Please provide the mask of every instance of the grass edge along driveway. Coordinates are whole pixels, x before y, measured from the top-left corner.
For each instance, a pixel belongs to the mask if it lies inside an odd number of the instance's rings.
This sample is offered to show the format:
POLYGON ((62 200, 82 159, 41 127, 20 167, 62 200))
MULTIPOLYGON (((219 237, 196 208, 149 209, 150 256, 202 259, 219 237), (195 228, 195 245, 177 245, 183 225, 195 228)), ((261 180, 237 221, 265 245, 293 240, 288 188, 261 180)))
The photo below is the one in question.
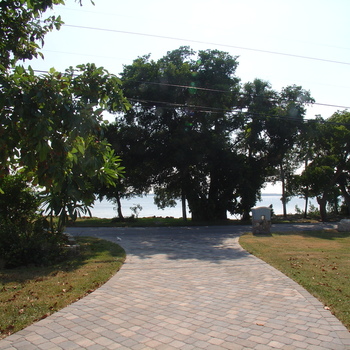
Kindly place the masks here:
POLYGON ((77 241, 81 247, 81 254, 71 258, 55 265, 47 267, 40 267, 30 266, 13 269, 0 269, 0 339, 1 339, 26 327, 33 323, 42 319, 89 294, 108 281, 121 267, 125 259, 125 251, 117 244, 100 239, 88 237, 78 237, 77 241))
POLYGON ((269 235, 254 235, 251 233, 247 233, 241 236, 239 242, 244 249, 276 268, 302 286, 310 293, 322 302, 345 326, 350 332, 350 232, 338 232, 334 230, 326 230, 322 231, 282 232, 269 235))

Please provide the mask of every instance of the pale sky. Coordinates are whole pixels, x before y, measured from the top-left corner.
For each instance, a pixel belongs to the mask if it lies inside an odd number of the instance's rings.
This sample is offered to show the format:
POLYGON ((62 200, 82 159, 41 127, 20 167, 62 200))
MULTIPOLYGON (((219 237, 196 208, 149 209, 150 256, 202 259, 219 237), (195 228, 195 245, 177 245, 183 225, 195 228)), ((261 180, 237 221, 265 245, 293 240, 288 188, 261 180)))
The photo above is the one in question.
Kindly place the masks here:
MULTIPOLYGON (((52 67, 62 71, 71 66, 90 62, 105 68, 111 73, 118 75, 125 65, 131 64, 137 57, 150 53, 155 61, 170 51, 186 45, 195 50, 218 49, 239 57, 239 65, 237 75, 243 83, 259 78, 269 81, 274 89, 279 90, 283 87, 294 84, 299 85, 310 92, 318 104, 323 104, 350 107, 350 0, 344 0, 191 0, 171 2, 163 0, 94 0, 95 7, 88 0, 84 0, 82 8, 73 0, 66 0, 66 6, 55 6, 54 14, 61 15, 66 25, 59 31, 47 35, 43 51, 45 60, 36 60, 29 62, 34 70, 47 70, 52 67), (90 27, 96 29, 78 28, 72 26, 90 27)), ((315 105, 307 109, 307 118, 312 118, 319 113, 326 119, 336 111, 344 108, 315 105)))

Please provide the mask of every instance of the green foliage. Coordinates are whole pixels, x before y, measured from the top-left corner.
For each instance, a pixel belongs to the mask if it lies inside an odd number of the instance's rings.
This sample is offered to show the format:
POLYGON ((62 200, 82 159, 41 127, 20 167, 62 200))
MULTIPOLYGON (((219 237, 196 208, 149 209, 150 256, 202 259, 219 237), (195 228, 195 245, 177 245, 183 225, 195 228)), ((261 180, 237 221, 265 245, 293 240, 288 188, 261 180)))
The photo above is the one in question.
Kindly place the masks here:
POLYGON ((134 206, 130 207, 130 208, 134 214, 133 214, 136 218, 137 219, 139 214, 142 210, 143 209, 141 205, 139 204, 134 204, 134 206))
MULTIPOLYGON (((58 31, 63 24, 61 17, 51 16, 47 18, 43 18, 44 13, 49 9, 53 9, 57 5, 64 5, 66 0, 0 0, 0 31, 1 35, 0 56, 0 73, 13 66, 20 60, 33 59, 31 58, 43 57, 43 55, 39 50, 43 47, 45 35, 55 29, 58 31)), ((82 5, 82 0, 75 1, 82 5)))
POLYGON ((230 112, 237 101, 239 88, 238 79, 234 76, 237 65, 236 58, 217 50, 198 51, 198 55, 188 47, 180 47, 155 62, 147 56, 136 59, 133 64, 125 67, 121 75, 126 96, 130 99, 134 107, 123 116, 117 116, 116 125, 109 127, 108 139, 122 157, 128 170, 128 177, 124 182, 124 188, 135 193, 147 192, 150 187, 154 188, 159 206, 167 205, 186 195, 194 220, 226 218, 226 210, 232 196, 231 191, 240 170, 236 163, 240 160, 230 150, 229 140, 231 132, 235 129, 237 122, 230 112), (210 90, 227 91, 224 93, 214 92, 210 90), (224 203, 219 209, 218 202, 224 203), (213 114, 210 109, 218 109, 213 114), (212 178, 209 183, 208 176, 212 178))
POLYGON ((255 202, 258 192, 267 177, 272 181, 282 181, 282 198, 284 214, 287 215, 285 204, 287 203, 289 194, 287 190, 293 171, 299 167, 300 162, 293 147, 297 141, 302 125, 303 118, 306 112, 305 105, 314 102, 309 92, 296 85, 285 87, 279 92, 273 90, 268 82, 256 79, 244 85, 242 104, 246 106, 247 110, 243 117, 244 121, 241 129, 238 133, 240 142, 240 147, 249 160, 250 164, 254 166, 254 171, 245 176, 246 182, 251 184, 249 194, 242 202, 243 211, 246 217, 255 202))
POLYGON ((0 186, 4 191, 4 193, 0 194, 0 215, 2 219, 7 219, 19 225, 24 224, 28 221, 28 218, 34 217, 40 205, 40 200, 27 185, 23 179, 23 177, 19 175, 7 175, 0 178, 0 186))
POLYGON ((115 125, 110 126, 107 134, 110 142, 123 159, 128 170, 128 177, 119 190, 125 194, 138 194, 147 193, 151 187, 156 195, 156 202, 159 207, 173 205, 175 200, 186 198, 193 220, 226 220, 227 212, 243 214, 245 220, 260 196, 260 191, 267 178, 275 173, 275 167, 287 164, 286 155, 294 144, 305 109, 305 104, 313 101, 309 93, 297 86, 287 87, 279 93, 271 89, 270 84, 258 79, 241 87, 236 72, 238 64, 237 58, 219 50, 207 50, 196 53, 188 47, 182 47, 168 53, 157 61, 151 60, 149 55, 137 58, 131 65, 125 66, 121 76, 125 93, 132 103, 133 108, 123 115, 117 116, 115 125))
POLYGON ((48 224, 44 218, 39 214, 39 208, 40 202, 37 195, 30 189, 20 176, 11 176, 9 175, 2 178, 0 183, 4 193, 0 194, 0 254, 6 267, 13 267, 31 264, 40 265, 52 263, 57 260, 61 252, 61 248, 62 238, 48 230, 48 224))
POLYGON ((322 220, 327 220, 327 204, 332 203, 335 211, 337 210, 338 197, 341 194, 347 207, 350 208, 350 146, 349 142, 350 138, 350 113, 346 111, 334 113, 331 117, 325 120, 319 117, 316 120, 309 123, 303 132, 303 140, 306 146, 304 152, 306 160, 306 165, 304 170, 301 174, 294 177, 294 182, 295 192, 311 196, 316 197, 319 204, 319 209, 322 220))
POLYGON ((63 74, 52 69, 48 74, 37 76, 30 66, 28 70, 16 64, 18 60, 26 60, 40 55, 39 50, 43 44, 45 34, 54 29, 59 29, 63 22, 58 18, 52 16, 43 20, 42 16, 47 9, 52 9, 54 5, 64 4, 64 0, 29 0, 7 1, 0 1, 0 28, 2 35, 0 70, 0 176, 20 171, 33 186, 42 186, 51 213, 60 216, 58 230, 62 231, 68 217, 75 219, 80 211, 86 214, 94 198, 94 192, 97 185, 113 186, 124 171, 119 159, 104 138, 102 115, 103 111, 114 113, 128 108, 128 103, 123 96, 119 79, 102 68, 91 64, 81 65, 76 68, 69 67, 63 74))
POLYGON ((18 60, 31 59, 35 57, 42 56, 38 51, 44 43, 44 38, 46 34, 54 29, 59 29, 63 23, 60 17, 51 16, 43 20, 42 15, 48 8, 52 9, 54 5, 64 4, 63 0, 8 0, 2 0, 0 3, 1 18, 0 23, 0 31, 2 34, 2 41, 0 47, 0 71, 3 71, 15 64, 18 60))
POLYGON ((103 137, 102 111, 115 112, 127 107, 127 102, 122 94, 119 79, 102 68, 97 68, 94 64, 80 65, 77 69, 70 68, 63 74, 52 69, 48 75, 36 76, 31 69, 27 70, 19 66, 12 73, 7 75, 3 98, 0 102, 2 108, 0 114, 3 121, 0 127, 0 132, 3 136, 0 141, 0 173, 6 173, 8 168, 14 170, 19 169, 35 185, 44 186, 49 195, 48 204, 53 213, 61 217, 59 231, 65 225, 68 216, 75 220, 80 204, 84 214, 94 199, 94 190, 98 183, 113 185, 118 177, 124 172, 119 159, 103 137))
POLYGON ((0 251, 5 267, 11 268, 21 266, 25 266, 34 264, 38 266, 51 264, 57 261, 63 257, 62 245, 64 241, 62 237, 43 228, 43 223, 38 217, 34 222, 29 222, 25 225, 17 225, 10 220, 2 219, 0 226, 0 251))

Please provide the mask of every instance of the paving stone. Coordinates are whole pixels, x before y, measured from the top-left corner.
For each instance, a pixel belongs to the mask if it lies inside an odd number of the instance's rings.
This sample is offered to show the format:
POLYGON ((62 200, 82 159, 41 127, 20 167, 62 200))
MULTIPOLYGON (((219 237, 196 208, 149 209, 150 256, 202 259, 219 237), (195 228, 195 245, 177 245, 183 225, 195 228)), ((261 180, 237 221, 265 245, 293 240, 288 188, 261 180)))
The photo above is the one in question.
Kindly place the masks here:
POLYGON ((248 228, 236 227, 189 227, 185 228, 159 228, 145 229, 117 228, 95 229, 89 228, 72 230, 114 241, 118 237, 123 238, 120 242, 127 251, 127 260, 121 270, 103 286, 79 301, 35 324, 0 341, 0 350, 61 349, 87 349, 92 350, 109 349, 148 350, 194 349, 265 350, 272 349, 295 350, 350 350, 350 335, 343 325, 313 297, 297 284, 275 269, 244 251, 238 244, 239 233, 248 228))

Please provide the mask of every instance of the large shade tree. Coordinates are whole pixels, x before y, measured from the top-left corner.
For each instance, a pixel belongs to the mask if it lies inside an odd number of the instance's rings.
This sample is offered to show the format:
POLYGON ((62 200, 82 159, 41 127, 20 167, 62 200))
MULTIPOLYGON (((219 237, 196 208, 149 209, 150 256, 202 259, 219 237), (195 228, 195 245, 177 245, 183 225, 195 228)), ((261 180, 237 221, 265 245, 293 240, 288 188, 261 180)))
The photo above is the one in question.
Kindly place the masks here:
POLYGON ((148 186, 152 186, 155 192, 158 204, 162 206, 171 204, 174 199, 186 198, 194 220, 218 220, 227 218, 227 210, 234 211, 237 185, 241 176, 241 168, 242 157, 236 153, 232 134, 240 124, 240 119, 234 111, 238 107, 239 91, 239 79, 234 75, 238 64, 237 59, 224 52, 215 50, 199 51, 197 55, 189 47, 183 47, 173 51, 157 61, 151 60, 149 56, 140 57, 130 65, 124 67, 121 77, 126 95, 134 106, 129 112, 117 118, 114 130, 109 139, 121 153, 128 170, 137 167, 133 183, 136 187, 140 186, 136 176, 146 176, 148 186), (130 137, 127 141, 124 136, 129 135, 132 129, 137 136, 134 142, 130 137), (135 156, 144 159, 141 163, 134 162, 135 156))
POLYGON ((131 65, 125 66, 121 76, 126 94, 134 106, 128 113, 119 116, 109 130, 109 140, 123 156, 128 168, 136 176, 127 178, 132 187, 147 192, 151 187, 155 191, 157 204, 161 206, 172 204, 174 199, 187 199, 193 220, 221 220, 227 218, 227 212, 243 215, 243 219, 248 219, 250 210, 259 198, 261 190, 268 177, 276 173, 276 166, 280 169, 285 165, 287 153, 291 151, 305 111, 304 104, 312 102, 310 95, 300 87, 290 86, 279 92, 273 91, 269 83, 258 79, 241 86, 236 74, 238 59, 218 50, 199 51, 196 55, 189 47, 180 47, 157 61, 151 60, 149 55, 137 58, 131 65), (132 133, 138 136, 134 140, 124 137, 132 133), (141 157, 144 162, 140 163, 132 161, 141 157), (147 179, 139 184, 140 178, 147 179))

